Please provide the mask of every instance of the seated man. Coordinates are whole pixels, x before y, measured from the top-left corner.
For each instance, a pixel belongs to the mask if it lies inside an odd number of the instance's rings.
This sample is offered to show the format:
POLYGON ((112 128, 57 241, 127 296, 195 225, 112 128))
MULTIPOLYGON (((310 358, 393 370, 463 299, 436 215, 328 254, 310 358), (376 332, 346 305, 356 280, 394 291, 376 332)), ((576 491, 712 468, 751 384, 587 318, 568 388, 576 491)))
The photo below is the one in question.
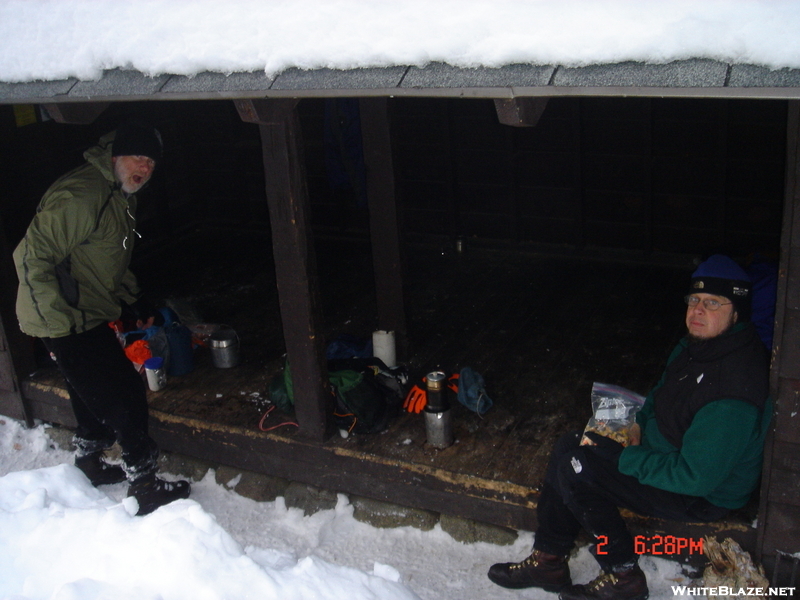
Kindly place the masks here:
POLYGON ((645 575, 639 567, 633 539, 619 512, 620 506, 640 514, 678 521, 713 521, 746 504, 759 481, 765 439, 772 412, 769 396, 767 353, 752 324, 748 321, 751 290, 748 275, 730 258, 716 254, 700 265, 692 277, 687 303, 686 322, 688 333, 673 351, 661 379, 648 396, 636 419, 639 426, 628 448, 596 433, 588 433, 594 445, 580 445, 581 432, 566 434, 554 446, 538 505, 538 526, 532 554, 523 562, 494 564, 487 575, 494 583, 507 588, 538 587, 558 593, 562 600, 594 599, 645 600, 649 594, 645 575), (603 572, 588 585, 572 585, 567 558, 582 527, 597 540, 591 550, 603 572))

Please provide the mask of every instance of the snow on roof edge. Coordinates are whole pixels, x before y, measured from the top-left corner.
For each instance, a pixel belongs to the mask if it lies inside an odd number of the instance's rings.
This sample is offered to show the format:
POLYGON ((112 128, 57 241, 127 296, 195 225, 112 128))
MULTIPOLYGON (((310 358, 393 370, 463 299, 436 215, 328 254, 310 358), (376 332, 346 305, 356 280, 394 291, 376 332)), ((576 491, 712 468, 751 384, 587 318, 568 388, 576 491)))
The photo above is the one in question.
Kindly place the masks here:
POLYGON ((273 77, 261 72, 223 74, 206 72, 193 77, 174 75, 148 76, 138 71, 119 69, 107 70, 97 81, 81 81, 74 79, 17 83, 0 82, 0 103, 7 104, 153 100, 184 100, 285 97, 384 96, 430 96, 498 98, 573 95, 725 97, 800 99, 800 69, 770 69, 756 65, 728 64, 708 59, 691 59, 662 64, 631 62, 574 67, 520 64, 494 68, 460 68, 442 63, 432 63, 425 67, 403 66, 344 70, 324 69, 311 70, 289 69, 273 77))

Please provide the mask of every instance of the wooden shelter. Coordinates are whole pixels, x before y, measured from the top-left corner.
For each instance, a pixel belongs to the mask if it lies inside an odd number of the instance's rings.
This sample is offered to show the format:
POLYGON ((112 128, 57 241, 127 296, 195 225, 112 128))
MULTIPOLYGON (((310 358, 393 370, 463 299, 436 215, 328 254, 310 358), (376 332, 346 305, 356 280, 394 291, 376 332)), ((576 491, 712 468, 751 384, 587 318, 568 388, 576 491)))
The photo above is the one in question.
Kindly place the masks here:
MULTIPOLYGON (((463 413, 461 447, 439 452, 426 448, 418 421, 407 415, 385 436, 341 439, 331 426, 324 343, 334 332, 320 310, 335 289, 341 321, 356 320, 366 327, 396 331, 400 357, 424 369, 446 356, 468 361, 463 334, 471 326, 446 311, 478 288, 490 291, 474 314, 485 321, 470 334, 499 355, 508 348, 493 345, 487 328, 519 334, 508 338, 531 352, 510 367, 509 377, 494 381, 493 393, 510 397, 515 385, 543 385, 548 376, 530 365, 551 365, 548 345, 590 335, 591 317, 572 318, 580 295, 609 300, 593 317, 598 323, 621 302, 633 311, 631 330, 617 330, 618 339, 585 340, 585 347, 622 349, 618 376, 628 384, 647 388, 674 338, 668 322, 652 327, 653 315, 671 316, 670 304, 651 300, 629 307, 658 281, 680 291, 688 273, 672 267, 688 254, 725 245, 741 252, 767 247, 780 256, 772 368, 775 425, 767 447, 756 529, 737 521, 675 530, 670 524, 639 523, 688 536, 717 532, 736 536, 768 563, 777 551, 800 551, 800 430, 793 421, 800 410, 800 257, 800 155, 800 72, 695 59, 662 65, 631 63, 572 68, 555 65, 515 65, 494 69, 460 69, 441 64, 344 71, 291 69, 272 78, 258 73, 147 77, 135 71, 109 70, 100 80, 0 83, 0 102, 9 122, 34 105, 34 122, 49 115, 62 129, 24 135, 7 123, 3 157, 38 157, 36 179, 26 178, 12 192, 32 195, 25 207, 6 194, 0 204, 0 413, 17 419, 74 423, 59 376, 37 368, 35 348, 17 329, 13 308, 16 280, 9 256, 50 178, 39 180, 64 162, 53 146, 72 149, 114 118, 132 114, 149 116, 188 149, 204 144, 209 162, 173 160, 169 177, 150 193, 180 199, 181 205, 152 219, 162 253, 189 243, 196 255, 176 268, 173 279, 196 278, 232 245, 248 247, 248 264, 237 254, 237 266, 266 283, 258 298, 236 292, 244 304, 263 303, 260 314, 280 344, 252 353, 235 374, 241 395, 265 388, 287 354, 292 366, 298 431, 285 427, 267 433, 240 419, 229 374, 204 367, 151 397, 152 433, 165 449, 328 488, 521 529, 535 529, 536 487, 555 435, 585 417, 580 411, 555 420, 557 397, 526 413, 521 399, 500 407, 483 421, 463 413), (356 101, 361 135, 369 228, 356 228, 359 212, 342 212, 334 200, 314 206, 321 168, 308 163, 307 130, 320 120, 324 101, 356 101), (239 210, 239 228, 210 238, 188 230, 202 197, 186 195, 201 170, 234 170, 237 195, 256 199, 244 208, 222 203, 211 212, 218 223, 239 210), (323 253, 312 231, 344 214, 355 219, 332 229, 368 232, 346 264, 323 253), (220 119, 240 144, 213 147, 201 119, 220 119), (535 331, 542 311, 559 332, 531 343, 521 334, 535 331), (553 282, 562 302, 553 306, 531 290, 536 280, 553 282), (636 156, 615 147, 607 132, 622 130, 637 146, 636 156), (486 254, 458 255, 451 244, 458 235, 486 254), (659 347, 645 375, 632 375, 638 360, 653 346, 659 347), (606 267, 613 261, 626 265, 626 295, 614 295, 621 276, 606 267), (694 141, 671 153, 658 144, 683 135, 694 141), (676 225, 674 214, 689 210, 699 215, 695 226, 676 225), (594 285, 590 290, 560 279, 565 269, 594 285), (480 140, 488 114, 504 132, 480 140), (186 114, 200 115, 191 134, 179 134, 186 114), (353 283, 363 272, 372 273, 371 291, 353 283), (269 230, 247 231, 241 221, 269 223, 269 230), (327 277, 341 267, 347 282, 331 283, 327 277), (438 343, 421 343, 437 323, 438 343), (537 130, 549 145, 516 132, 537 130), (408 242, 417 243, 413 265, 409 267, 408 242), (409 295, 415 295, 415 315, 407 314, 409 295), (502 314, 513 314, 517 324, 503 322, 502 314), (425 173, 434 163, 441 178, 425 173), (472 148, 480 158, 464 159, 472 148)), ((577 382, 592 382, 591 355, 582 363, 560 363, 577 382)))

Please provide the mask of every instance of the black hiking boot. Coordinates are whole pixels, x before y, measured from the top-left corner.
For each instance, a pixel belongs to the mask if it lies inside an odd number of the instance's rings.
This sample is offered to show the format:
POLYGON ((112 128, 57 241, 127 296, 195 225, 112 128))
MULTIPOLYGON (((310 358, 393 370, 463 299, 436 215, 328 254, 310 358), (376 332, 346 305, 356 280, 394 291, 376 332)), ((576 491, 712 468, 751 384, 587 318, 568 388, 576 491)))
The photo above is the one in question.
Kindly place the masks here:
POLYGON ((559 595, 559 600, 648 600, 649 594, 645 575, 637 564, 622 571, 603 573, 591 582, 583 585, 572 585, 563 589, 559 595))
POLYGON ((183 480, 172 482, 157 478, 155 472, 142 476, 131 482, 127 496, 136 498, 139 506, 137 514, 139 516, 150 514, 158 508, 176 500, 189 498, 190 493, 190 484, 183 480))
POLYGON ((113 465, 106 462, 103 457, 103 452, 94 452, 80 457, 76 457, 74 462, 75 466, 83 472, 94 486, 116 484, 127 480, 126 475, 123 469, 120 465, 113 465))
POLYGON ((528 558, 519 563, 499 563, 492 566, 488 573, 489 579, 496 584, 505 588, 518 589, 533 587, 538 587, 550 592, 557 592, 566 586, 571 585, 571 578, 566 557, 548 554, 539 550, 535 550, 528 558))

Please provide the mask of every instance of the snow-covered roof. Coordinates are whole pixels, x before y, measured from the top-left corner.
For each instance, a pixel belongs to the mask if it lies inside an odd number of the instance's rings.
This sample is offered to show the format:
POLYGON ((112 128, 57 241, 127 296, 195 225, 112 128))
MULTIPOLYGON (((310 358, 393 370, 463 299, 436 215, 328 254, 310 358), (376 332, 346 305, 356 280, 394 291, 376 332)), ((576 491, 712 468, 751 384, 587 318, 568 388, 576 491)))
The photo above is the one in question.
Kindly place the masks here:
POLYGON ((105 71, 98 81, 81 81, 74 78, 52 81, 0 83, 0 103, 47 103, 138 100, 181 100, 237 98, 365 96, 422 96, 499 98, 576 95, 716 97, 734 97, 800 99, 800 69, 771 69, 753 65, 729 64, 704 58, 660 64, 629 62, 578 67, 515 64, 496 68, 460 68, 441 63, 432 63, 425 67, 403 66, 343 70, 327 69, 304 70, 291 68, 270 78, 264 71, 228 74, 204 72, 192 77, 166 74, 150 77, 134 70, 114 69, 105 71))
POLYGON ((60 102, 296 96, 432 95, 504 98, 528 96, 581 95, 618 95, 800 98, 800 3, 796 0, 650 0, 641 3, 628 0, 399 0, 230 0, 129 0, 123 3, 103 0, 0 0, 0 102, 60 102))

